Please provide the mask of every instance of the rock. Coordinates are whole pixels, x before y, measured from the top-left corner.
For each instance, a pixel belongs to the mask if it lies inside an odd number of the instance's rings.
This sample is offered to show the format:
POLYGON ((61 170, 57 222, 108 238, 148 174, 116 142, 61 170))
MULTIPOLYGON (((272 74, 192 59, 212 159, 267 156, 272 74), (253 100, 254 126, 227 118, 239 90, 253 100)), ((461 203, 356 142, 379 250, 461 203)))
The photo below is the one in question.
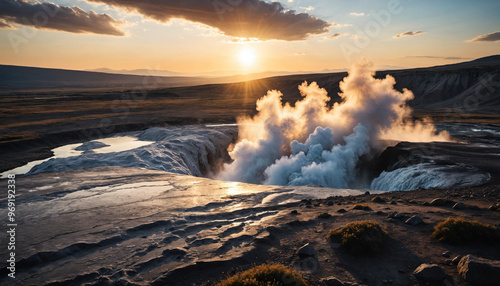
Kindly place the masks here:
POLYGON ((470 283, 474 285, 490 286, 498 285, 500 274, 500 261, 493 261, 481 258, 476 257, 471 255, 467 255, 462 258, 458 264, 457 268, 459 273, 461 277, 470 283))
POLYGON ((393 205, 397 205, 397 202, 395 201, 391 201, 392 206, 393 205))
POLYGON ((384 215, 386 214, 382 211, 377 211, 376 214, 379 215, 384 215))
POLYGON ((414 226, 420 225, 425 223, 424 222, 423 219, 418 216, 413 216, 404 222, 406 223, 404 224, 408 224, 414 226))
POLYGON ((461 260, 462 256, 458 255, 460 256, 456 256, 454 259, 453 257, 452 264, 457 265, 458 265, 459 261, 461 260))
POLYGON ((336 212, 341 213, 343 213, 348 212, 344 209, 340 209, 336 212))
POLYGON ((301 247, 297 252, 298 255, 302 257, 311 257, 315 256, 315 251, 313 246, 309 243, 307 243, 307 244, 301 247))
POLYGON ((468 209, 473 210, 481 210, 478 206, 474 205, 470 205, 469 207, 468 205, 468 209))
POLYGON ((437 198, 437 199, 432 200, 430 204, 430 205, 435 206, 444 206, 451 203, 452 202, 446 199, 441 198, 437 198))
POLYGON ((452 265, 452 260, 450 259, 446 259, 444 263, 446 265, 452 265))
POLYGON ((495 204, 490 206, 488 209, 494 211, 500 211, 500 204, 498 203, 495 204))
POLYGON ((462 210, 466 208, 465 204, 461 202, 459 202, 455 204, 452 208, 456 210, 462 210))
POLYGON ((451 252, 449 251, 445 251, 447 252, 443 252, 442 255, 443 257, 448 258, 451 256, 451 252))
POLYGON ((298 211, 297 210, 293 210, 289 213, 293 215, 298 215, 298 211))
POLYGON ((366 195, 370 195, 370 193, 371 192, 367 191, 363 194, 366 195))
POLYGON ((333 201, 328 201, 327 204, 327 206, 333 206, 334 205, 333 201))
POLYGON ((390 214, 389 213, 388 218, 397 219, 401 217, 401 216, 398 212, 394 212, 390 214))
POLYGON ((421 205, 425 206, 429 206, 432 205, 428 202, 425 202, 421 205))
POLYGON ((332 276, 329 277, 320 279, 320 282, 323 282, 325 285, 330 286, 344 286, 345 284, 343 282, 336 278, 332 276))
POLYGON ((416 279, 425 282, 435 282, 444 280, 446 278, 446 274, 442 268, 435 264, 422 264, 414 270, 413 275, 416 279))
POLYGON ((332 217, 333 216, 328 213, 323 213, 319 215, 318 214, 318 218, 323 219, 327 219, 332 217))

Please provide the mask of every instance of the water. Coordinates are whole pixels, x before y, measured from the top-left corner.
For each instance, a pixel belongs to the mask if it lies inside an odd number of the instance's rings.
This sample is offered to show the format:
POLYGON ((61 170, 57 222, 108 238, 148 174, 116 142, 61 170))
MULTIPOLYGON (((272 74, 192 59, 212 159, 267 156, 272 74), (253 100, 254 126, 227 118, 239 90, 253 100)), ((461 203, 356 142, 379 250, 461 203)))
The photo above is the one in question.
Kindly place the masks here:
MULTIPOLYGON (((137 167, 188 175, 210 177, 219 170, 223 162, 228 161, 227 148, 237 138, 237 125, 218 124, 216 125, 206 125, 160 128, 150 128, 144 131, 123 133, 110 137, 81 143, 62 146, 52 150, 54 155, 47 159, 34 161, 1 174, 3 179, 7 174, 28 175, 49 172, 82 169, 103 166, 116 166, 137 167)), ((500 127, 471 124, 437 124, 439 129, 448 131, 463 144, 427 143, 411 143, 403 149, 416 153, 419 159, 415 162, 387 170, 376 176, 362 188, 366 189, 387 191, 408 190, 423 188, 443 188, 477 186, 492 181, 492 174, 478 163, 488 163, 481 156, 497 162, 500 157, 500 127), (427 150, 425 154, 419 154, 420 150, 427 150)))
POLYGON ((152 144, 154 141, 140 141, 137 137, 129 136, 118 136, 114 137, 99 139, 83 143, 65 145, 51 150, 55 154, 51 157, 46 159, 33 161, 11 170, 5 172, 0 175, 0 178, 6 178, 8 174, 20 175, 30 173, 31 170, 51 160, 54 162, 58 162, 63 159, 73 158, 81 156, 85 152, 91 152, 97 154, 103 154, 117 152, 122 152, 138 148, 152 144))

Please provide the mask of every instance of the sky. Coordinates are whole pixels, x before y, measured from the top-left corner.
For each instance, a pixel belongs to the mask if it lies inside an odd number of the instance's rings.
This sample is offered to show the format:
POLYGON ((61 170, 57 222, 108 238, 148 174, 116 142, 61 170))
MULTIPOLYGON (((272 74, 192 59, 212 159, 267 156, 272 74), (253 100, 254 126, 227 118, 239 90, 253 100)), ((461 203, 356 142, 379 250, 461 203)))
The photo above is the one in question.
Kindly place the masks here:
POLYGON ((500 53, 500 0, 480 0, 476 1, 454 0, 431 1, 427 0, 290 0, 272 1, 250 0, 72 0, 29 1, 25 0, 0 0, 0 64, 83 70, 106 68, 114 70, 153 69, 191 74, 215 72, 229 74, 271 71, 323 71, 349 68, 358 58, 365 57, 381 69, 422 67, 460 62, 500 53))

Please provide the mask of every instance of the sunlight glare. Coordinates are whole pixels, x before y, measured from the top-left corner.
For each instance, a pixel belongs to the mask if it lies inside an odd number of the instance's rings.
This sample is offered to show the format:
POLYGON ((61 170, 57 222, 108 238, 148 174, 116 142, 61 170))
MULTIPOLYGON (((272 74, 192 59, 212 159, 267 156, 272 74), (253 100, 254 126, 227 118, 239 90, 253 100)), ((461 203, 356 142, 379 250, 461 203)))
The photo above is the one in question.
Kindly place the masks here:
POLYGON ((251 49, 248 48, 242 49, 239 54, 239 62, 246 66, 252 65, 255 61, 256 60, 256 56, 255 52, 251 49))

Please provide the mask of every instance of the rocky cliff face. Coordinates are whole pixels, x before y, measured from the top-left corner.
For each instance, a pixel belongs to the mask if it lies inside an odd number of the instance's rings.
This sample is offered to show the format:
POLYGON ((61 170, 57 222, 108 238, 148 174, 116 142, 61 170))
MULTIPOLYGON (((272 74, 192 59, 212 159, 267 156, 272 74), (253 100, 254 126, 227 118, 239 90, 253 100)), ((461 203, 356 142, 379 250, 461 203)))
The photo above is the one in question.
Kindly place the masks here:
POLYGON ((482 111, 489 112, 500 110, 500 64, 487 64, 475 66, 464 66, 435 68, 385 72, 380 74, 390 74, 394 76, 397 82, 396 89, 408 88, 414 93, 415 99, 410 102, 411 106, 417 109, 456 109, 468 112, 478 112, 482 111))

